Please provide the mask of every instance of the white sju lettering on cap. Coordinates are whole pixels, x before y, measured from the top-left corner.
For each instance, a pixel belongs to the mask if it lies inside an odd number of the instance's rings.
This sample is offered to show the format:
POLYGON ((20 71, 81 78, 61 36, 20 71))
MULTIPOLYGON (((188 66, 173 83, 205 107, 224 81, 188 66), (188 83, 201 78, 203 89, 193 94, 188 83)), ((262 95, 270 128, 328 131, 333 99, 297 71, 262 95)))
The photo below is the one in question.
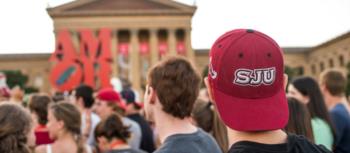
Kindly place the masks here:
POLYGON ((270 85, 274 82, 276 75, 276 71, 275 67, 270 67, 272 68, 255 69, 251 70, 252 69, 236 69, 234 78, 235 76, 233 83, 237 85, 244 86, 250 85, 251 86, 257 86, 262 84, 266 85, 270 85))
POLYGON ((212 63, 212 59, 210 56, 209 67, 209 73, 212 79, 215 79, 217 77, 217 73, 213 68, 212 63))

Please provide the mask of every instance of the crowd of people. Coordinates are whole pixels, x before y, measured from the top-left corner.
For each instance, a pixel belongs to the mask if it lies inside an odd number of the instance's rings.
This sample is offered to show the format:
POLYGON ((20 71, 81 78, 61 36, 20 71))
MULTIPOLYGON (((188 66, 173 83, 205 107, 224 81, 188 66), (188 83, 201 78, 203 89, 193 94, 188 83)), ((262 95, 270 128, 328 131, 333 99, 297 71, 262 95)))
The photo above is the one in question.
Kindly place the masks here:
POLYGON ((108 88, 96 90, 83 84, 70 91, 68 96, 60 95, 51 95, 47 93, 35 93, 30 95, 28 99, 24 99, 20 88, 16 87, 9 91, 8 98, 0 102, 0 153, 164 153, 274 153, 278 152, 293 153, 350 153, 350 107, 345 93, 346 83, 346 78, 340 70, 328 70, 322 73, 318 80, 305 76, 294 78, 288 83, 288 76, 284 74, 283 53, 281 49, 273 39, 259 31, 248 29, 238 29, 226 33, 217 39, 210 50, 209 71, 203 81, 192 63, 183 57, 169 57, 162 60, 149 70, 143 99, 138 97, 138 95, 127 80, 123 80, 123 89, 119 92, 112 88, 108 88), (200 88, 203 82, 206 88, 200 88))

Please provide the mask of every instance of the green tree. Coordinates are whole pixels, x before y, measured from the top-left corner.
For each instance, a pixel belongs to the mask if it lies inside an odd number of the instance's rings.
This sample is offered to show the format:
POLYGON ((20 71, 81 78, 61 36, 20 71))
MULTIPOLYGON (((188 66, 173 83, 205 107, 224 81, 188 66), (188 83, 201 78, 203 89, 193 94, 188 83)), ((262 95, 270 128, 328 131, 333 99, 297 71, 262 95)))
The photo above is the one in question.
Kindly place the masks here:
POLYGON ((25 93, 29 93, 38 92, 38 89, 34 87, 26 86, 26 85, 28 81, 28 76, 24 74, 20 71, 16 70, 4 70, 6 71, 1 71, 5 74, 6 78, 6 82, 8 86, 10 89, 18 85, 19 87, 25 91, 25 93))
POLYGON ((299 75, 299 73, 297 69, 296 68, 292 68, 288 66, 285 66, 284 69, 284 73, 288 75, 288 81, 290 81, 295 77, 299 75))

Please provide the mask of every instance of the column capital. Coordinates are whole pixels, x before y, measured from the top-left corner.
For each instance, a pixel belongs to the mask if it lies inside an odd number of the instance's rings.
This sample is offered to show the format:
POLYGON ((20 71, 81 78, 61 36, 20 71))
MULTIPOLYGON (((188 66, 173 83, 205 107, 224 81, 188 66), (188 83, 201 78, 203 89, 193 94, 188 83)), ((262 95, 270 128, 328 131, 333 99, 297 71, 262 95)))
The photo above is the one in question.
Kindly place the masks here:
POLYGON ((182 27, 184 28, 180 28, 182 29, 187 32, 188 32, 192 31, 192 27, 182 27))
POLYGON ((175 33, 178 28, 176 27, 168 27, 170 28, 166 28, 168 32, 175 33))
POLYGON ((141 29, 137 29, 135 28, 133 29, 129 29, 131 35, 138 34, 140 30, 141 29))
POLYGON ((147 30, 151 33, 149 34, 156 33, 160 30, 157 28, 150 28, 147 30))

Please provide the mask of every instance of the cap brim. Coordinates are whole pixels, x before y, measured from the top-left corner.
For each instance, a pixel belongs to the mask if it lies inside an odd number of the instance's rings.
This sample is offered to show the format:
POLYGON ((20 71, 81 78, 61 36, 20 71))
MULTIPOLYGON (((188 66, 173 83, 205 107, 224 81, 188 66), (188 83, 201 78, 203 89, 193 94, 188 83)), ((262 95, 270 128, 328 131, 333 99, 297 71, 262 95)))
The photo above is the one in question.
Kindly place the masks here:
POLYGON ((271 97, 260 99, 244 99, 230 96, 218 90, 213 91, 216 102, 217 108, 219 112, 221 118, 226 125, 231 128, 238 131, 265 131, 278 129, 282 129, 287 125, 288 121, 289 113, 287 100, 286 95, 283 89, 280 89, 277 94, 271 97))

